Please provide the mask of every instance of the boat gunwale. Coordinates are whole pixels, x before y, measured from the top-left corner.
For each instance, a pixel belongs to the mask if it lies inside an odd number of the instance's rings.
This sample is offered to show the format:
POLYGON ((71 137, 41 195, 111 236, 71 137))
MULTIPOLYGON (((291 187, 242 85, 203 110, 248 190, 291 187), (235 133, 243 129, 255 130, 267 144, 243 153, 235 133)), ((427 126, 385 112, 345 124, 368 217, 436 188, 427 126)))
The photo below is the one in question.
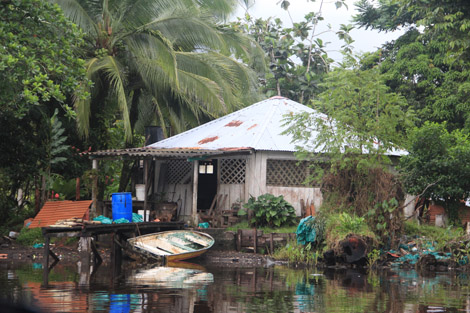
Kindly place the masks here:
POLYGON ((202 254, 213 246, 215 242, 215 239, 207 233, 197 231, 189 230, 174 230, 170 231, 167 231, 152 233, 131 238, 127 240, 130 245, 136 248, 150 254, 155 255, 159 257, 162 257, 168 260, 177 260, 181 259, 182 260, 187 258, 178 258, 187 255, 195 255, 194 257, 198 256, 202 254), (156 254, 149 251, 142 247, 136 245, 137 240, 141 239, 140 240, 151 237, 159 236, 163 237, 172 233, 194 233, 209 240, 207 246, 193 251, 189 251, 177 253, 166 255, 160 254, 156 254))

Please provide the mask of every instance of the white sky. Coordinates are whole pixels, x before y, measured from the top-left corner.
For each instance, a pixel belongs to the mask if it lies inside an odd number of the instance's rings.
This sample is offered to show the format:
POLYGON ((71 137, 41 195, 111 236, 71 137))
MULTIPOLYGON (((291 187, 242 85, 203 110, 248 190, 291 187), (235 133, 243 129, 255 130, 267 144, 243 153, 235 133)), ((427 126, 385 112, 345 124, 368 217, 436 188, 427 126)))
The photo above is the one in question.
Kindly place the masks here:
MULTIPOLYGON (((317 27, 316 34, 328 29, 326 25, 330 24, 333 31, 339 30, 340 24, 352 24, 352 16, 356 14, 354 3, 357 0, 346 0, 348 10, 344 6, 337 10, 333 0, 323 2, 322 13, 324 19, 317 27)), ((363 52, 374 51, 384 43, 400 36, 403 32, 399 31, 391 33, 380 32, 362 29, 353 29, 350 34, 355 41, 353 44, 355 53, 363 52)), ((292 23, 287 11, 283 10, 278 3, 280 0, 253 0, 256 2, 247 10, 254 18, 261 18, 276 17, 282 19, 284 27, 290 27, 292 23)), ((303 21, 306 14, 310 12, 318 12, 320 7, 320 0, 313 2, 306 0, 290 0, 289 11, 294 22, 303 21)), ((320 37, 324 42, 331 42, 327 47, 329 57, 339 62, 343 56, 338 52, 343 42, 339 40, 334 32, 322 34, 320 37)), ((245 12, 243 9, 239 8, 237 16, 243 17, 245 12)))

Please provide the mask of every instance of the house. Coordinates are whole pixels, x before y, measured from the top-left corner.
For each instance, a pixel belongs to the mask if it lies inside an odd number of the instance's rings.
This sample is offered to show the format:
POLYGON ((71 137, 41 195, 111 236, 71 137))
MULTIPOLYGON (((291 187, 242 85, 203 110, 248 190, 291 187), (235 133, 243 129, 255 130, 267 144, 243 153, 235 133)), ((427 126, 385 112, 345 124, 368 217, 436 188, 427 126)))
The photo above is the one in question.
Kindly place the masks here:
POLYGON ((156 198, 178 203, 178 215, 186 221, 196 222, 197 211, 207 211, 218 196, 223 195, 224 209, 231 208, 234 204, 247 202, 250 197, 257 197, 266 193, 283 196, 295 208, 297 215, 301 214, 301 203, 307 203, 317 207, 321 206, 322 198, 319 186, 306 186, 304 183, 311 169, 305 162, 299 162, 294 155, 296 148, 291 136, 282 133, 286 128, 284 118, 288 115, 304 112, 318 114, 313 109, 283 97, 274 97, 257 103, 187 131, 141 148, 118 150, 99 151, 91 154, 94 164, 94 168, 98 168, 97 159, 113 156, 143 159, 145 190, 144 208, 149 209, 156 198))

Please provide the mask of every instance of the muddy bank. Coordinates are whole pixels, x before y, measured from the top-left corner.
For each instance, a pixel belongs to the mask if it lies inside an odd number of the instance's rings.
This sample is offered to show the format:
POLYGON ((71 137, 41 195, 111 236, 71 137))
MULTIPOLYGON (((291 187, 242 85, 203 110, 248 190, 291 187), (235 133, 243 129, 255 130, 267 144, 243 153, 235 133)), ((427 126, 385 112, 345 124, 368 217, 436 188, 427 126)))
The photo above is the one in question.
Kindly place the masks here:
MULTIPOLYGON (((203 265, 215 267, 219 266, 222 267, 230 266, 235 267, 250 267, 269 266, 273 264, 272 260, 264 255, 231 251, 210 250, 203 255, 195 259, 189 261, 203 265)), ((44 248, 35 248, 22 246, 14 242, 8 243, 4 243, 0 245, 0 263, 42 263, 44 259, 44 248)), ((77 263, 80 259, 80 253, 78 249, 78 244, 68 245, 57 244, 51 245, 51 249, 60 259, 60 263, 77 263)), ((104 264, 110 264, 110 249, 102 247, 98 249, 104 264)), ((132 260, 124 256, 125 263, 132 263, 132 260)))

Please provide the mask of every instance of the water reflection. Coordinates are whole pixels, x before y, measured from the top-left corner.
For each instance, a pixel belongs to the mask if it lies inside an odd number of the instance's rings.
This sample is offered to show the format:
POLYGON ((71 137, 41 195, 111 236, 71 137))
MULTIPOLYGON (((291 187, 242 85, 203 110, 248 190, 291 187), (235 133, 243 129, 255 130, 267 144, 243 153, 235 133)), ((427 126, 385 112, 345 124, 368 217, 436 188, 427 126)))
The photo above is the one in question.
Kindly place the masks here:
POLYGON ((205 268, 201 266, 185 263, 162 267, 143 267, 123 271, 120 276, 114 278, 112 269, 106 266, 99 267, 86 283, 81 280, 78 265, 66 266, 59 263, 49 274, 49 281, 47 285, 42 284, 42 267, 33 264, 20 266, 0 264, 0 298, 25 304, 38 308, 45 312, 174 312, 180 313, 215 312, 227 313, 244 312, 295 312, 404 312, 470 312, 470 277, 464 273, 445 274, 441 273, 429 273, 419 274, 414 271, 391 270, 380 273, 369 273, 355 270, 327 271, 297 270, 282 268, 205 268))
POLYGON ((207 272, 205 268, 199 265, 185 262, 171 262, 166 266, 154 266, 149 268, 137 269, 132 271, 127 279, 126 283, 135 286, 141 286, 143 285, 148 287, 175 288, 183 289, 190 288, 194 288, 198 286, 204 286, 213 283, 214 278, 212 273, 207 272))

